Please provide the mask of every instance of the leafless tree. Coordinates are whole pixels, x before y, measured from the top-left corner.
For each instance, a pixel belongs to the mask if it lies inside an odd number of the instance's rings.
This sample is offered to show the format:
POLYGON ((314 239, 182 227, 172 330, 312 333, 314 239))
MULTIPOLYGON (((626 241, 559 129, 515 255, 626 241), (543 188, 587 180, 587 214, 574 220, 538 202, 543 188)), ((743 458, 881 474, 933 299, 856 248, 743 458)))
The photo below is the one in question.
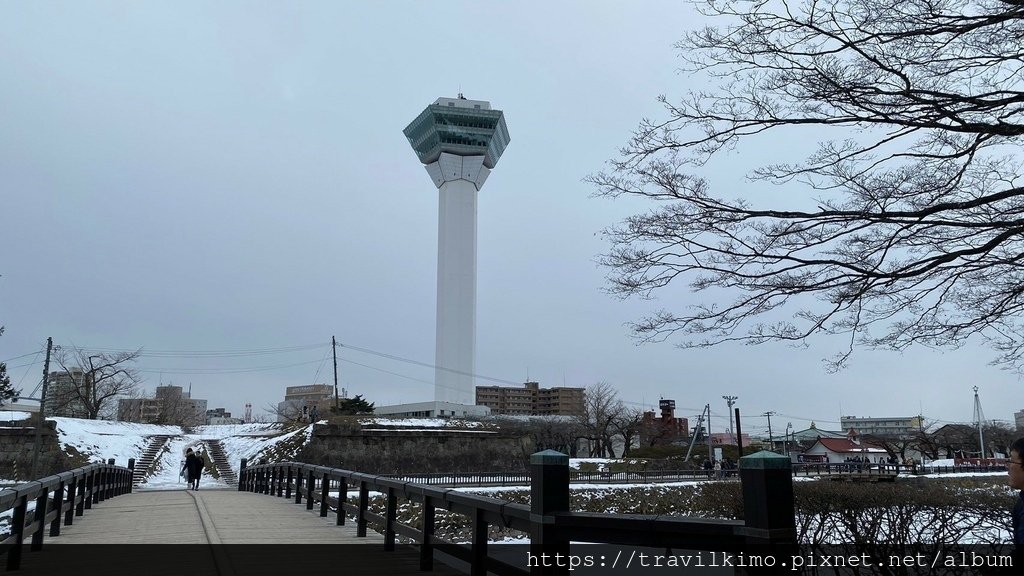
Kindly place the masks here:
POLYGON ((936 460, 940 458, 940 452, 943 447, 941 443, 932 432, 925 428, 913 432, 913 447, 925 457, 932 460, 936 460))
POLYGON ((590 457, 615 457, 614 443, 615 431, 613 424, 620 416, 624 410, 624 406, 617 396, 617 391, 608 382, 600 382, 586 388, 584 395, 584 412, 579 421, 587 435, 590 446, 590 457))
POLYGON ((142 350, 131 352, 91 352, 85 349, 62 347, 54 355, 55 363, 60 369, 58 373, 68 385, 57 387, 47 392, 48 404, 56 407, 57 413, 68 410, 89 419, 114 417, 117 405, 112 401, 121 396, 136 397, 141 380, 138 371, 133 365, 140 355, 142 350))
POLYGON ((300 404, 296 403, 269 404, 264 407, 264 411, 270 416, 270 421, 298 422, 302 422, 302 408, 300 404))
POLYGON ((634 440, 639 440, 640 432, 643 422, 643 411, 638 408, 631 408, 623 407, 619 414, 611 421, 611 426, 615 433, 621 440, 624 445, 622 457, 628 457, 634 444, 634 440))
POLYGON ((841 334, 844 342, 828 362, 831 369, 841 368, 856 347, 902 350, 915 344, 955 348, 977 338, 996 350, 995 364, 1019 370, 1024 362, 1024 191, 1020 179, 1023 102, 1024 4, 1016 0, 945 0, 927 1, 840 0, 798 3, 714 1, 701 5, 702 12, 723 24, 691 32, 677 45, 693 79, 709 79, 716 87, 674 100, 662 96, 666 117, 644 121, 607 171, 590 176, 599 196, 643 196, 663 204, 605 230, 612 247, 602 262, 611 269, 610 291, 623 297, 648 296, 679 280, 714 300, 685 311, 660 311, 632 326, 642 340, 677 338, 684 347, 710 346, 731 341, 754 343, 782 341, 804 346, 813 335, 841 334), (746 199, 729 200, 714 192, 701 167, 740 145, 755 141, 776 146, 810 140, 819 142, 817 151, 805 158, 758 168, 748 175, 751 181, 786 185, 793 203, 762 209, 746 199))

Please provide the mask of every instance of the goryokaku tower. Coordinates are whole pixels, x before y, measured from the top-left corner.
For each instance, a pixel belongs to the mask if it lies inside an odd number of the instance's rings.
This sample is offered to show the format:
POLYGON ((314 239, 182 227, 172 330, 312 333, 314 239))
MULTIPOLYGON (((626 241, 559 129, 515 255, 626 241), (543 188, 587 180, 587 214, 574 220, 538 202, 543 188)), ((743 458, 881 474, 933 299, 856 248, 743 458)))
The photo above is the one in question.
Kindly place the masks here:
POLYGON ((435 382, 435 401, 467 405, 475 404, 473 375, 475 371, 477 230, 477 195, 508 144, 510 140, 503 112, 491 109, 489 102, 465 99, 460 92, 458 98, 439 98, 414 119, 403 131, 439 191, 435 382))

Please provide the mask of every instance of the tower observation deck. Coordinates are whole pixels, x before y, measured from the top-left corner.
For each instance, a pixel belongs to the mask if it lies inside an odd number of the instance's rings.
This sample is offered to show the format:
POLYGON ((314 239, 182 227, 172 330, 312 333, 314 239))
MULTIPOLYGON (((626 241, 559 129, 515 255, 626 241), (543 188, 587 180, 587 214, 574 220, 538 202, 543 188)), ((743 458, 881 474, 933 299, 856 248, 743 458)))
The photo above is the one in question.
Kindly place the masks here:
POLYGON ((500 158, 510 140, 502 111, 491 109, 489 102, 464 99, 460 93, 459 98, 439 98, 421 113, 402 131, 439 191, 438 259, 435 376, 435 401, 472 405, 475 400, 473 376, 475 370, 477 226, 477 194, 500 158))

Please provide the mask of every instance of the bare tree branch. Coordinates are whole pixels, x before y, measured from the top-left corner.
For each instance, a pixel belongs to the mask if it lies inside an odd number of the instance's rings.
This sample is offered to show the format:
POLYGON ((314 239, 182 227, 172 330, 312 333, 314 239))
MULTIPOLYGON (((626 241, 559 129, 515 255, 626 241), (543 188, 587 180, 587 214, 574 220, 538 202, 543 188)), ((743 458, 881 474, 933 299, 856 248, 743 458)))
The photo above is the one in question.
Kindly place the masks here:
POLYGON ((712 92, 692 92, 675 102, 662 96, 667 118, 643 122, 608 170, 588 177, 600 196, 640 196, 662 202, 654 210, 628 218, 603 232, 612 247, 600 262, 611 270, 609 292, 622 297, 651 297, 670 284, 684 282, 715 304, 698 304, 683 312, 659 311, 631 326, 641 341, 679 338, 681 347, 776 341, 805 345, 816 334, 847 335, 848 346, 830 359, 830 368, 842 368, 856 347, 899 350, 915 345, 957 348, 976 338, 996 350, 995 363, 1018 370, 1024 363, 1021 316, 1024 311, 1024 202, 1019 149, 1024 130, 1024 4, 991 0, 947 0, 931 1, 835 0, 794 5, 773 0, 737 2, 708 1, 701 10, 725 24, 691 32, 677 45, 691 72, 720 82, 712 92), (752 180, 785 185, 798 205, 814 202, 818 209, 755 209, 746 200, 715 197, 701 169, 710 159, 753 138, 769 138, 783 127, 788 142, 798 129, 835 130, 837 139, 825 141, 804 161, 760 167, 747 176, 752 180))

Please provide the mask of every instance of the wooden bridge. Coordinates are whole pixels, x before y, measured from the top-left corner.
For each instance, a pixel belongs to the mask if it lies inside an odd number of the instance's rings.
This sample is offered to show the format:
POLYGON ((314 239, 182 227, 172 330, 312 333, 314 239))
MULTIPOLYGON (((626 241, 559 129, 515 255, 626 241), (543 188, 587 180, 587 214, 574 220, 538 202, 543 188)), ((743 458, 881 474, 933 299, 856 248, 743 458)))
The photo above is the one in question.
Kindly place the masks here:
MULTIPOLYGON (((491 572, 508 576, 542 573, 570 574, 567 566, 527 567, 524 558, 510 563, 487 538, 491 526, 515 529, 529 536, 533 551, 568 554, 570 542, 730 552, 796 549, 791 469, 787 458, 766 452, 743 458, 741 471, 746 521, 570 512, 568 457, 548 450, 531 456, 531 502, 530 506, 375 475, 298 463, 264 464, 248 467, 243 459, 237 490, 132 491, 132 469, 110 464, 95 464, 0 492, 0 511, 5 511, 9 533, 0 543, 9 572, 49 574, 60 572, 68 557, 60 550, 89 550, 88 546, 62 546, 66 544, 173 544, 206 546, 211 550, 189 574, 251 574, 252 547, 230 545, 315 544, 350 559, 344 574, 410 574, 428 571, 444 575, 466 572, 478 576, 491 572), (471 526, 468 543, 449 542, 436 534, 438 511, 466 516, 471 526), (418 520, 409 524, 399 521, 398 504, 415 506, 418 520), (371 491, 384 503, 371 511, 371 491), (351 570, 352 558, 358 558, 360 570, 351 570)), ((290 548, 259 546, 265 559, 272 549, 289 560, 282 569, 323 569, 315 560, 286 553, 290 548)), ((109 553, 95 561, 106 570, 111 568, 109 553)), ((122 545, 119 550, 145 548, 122 545)))

